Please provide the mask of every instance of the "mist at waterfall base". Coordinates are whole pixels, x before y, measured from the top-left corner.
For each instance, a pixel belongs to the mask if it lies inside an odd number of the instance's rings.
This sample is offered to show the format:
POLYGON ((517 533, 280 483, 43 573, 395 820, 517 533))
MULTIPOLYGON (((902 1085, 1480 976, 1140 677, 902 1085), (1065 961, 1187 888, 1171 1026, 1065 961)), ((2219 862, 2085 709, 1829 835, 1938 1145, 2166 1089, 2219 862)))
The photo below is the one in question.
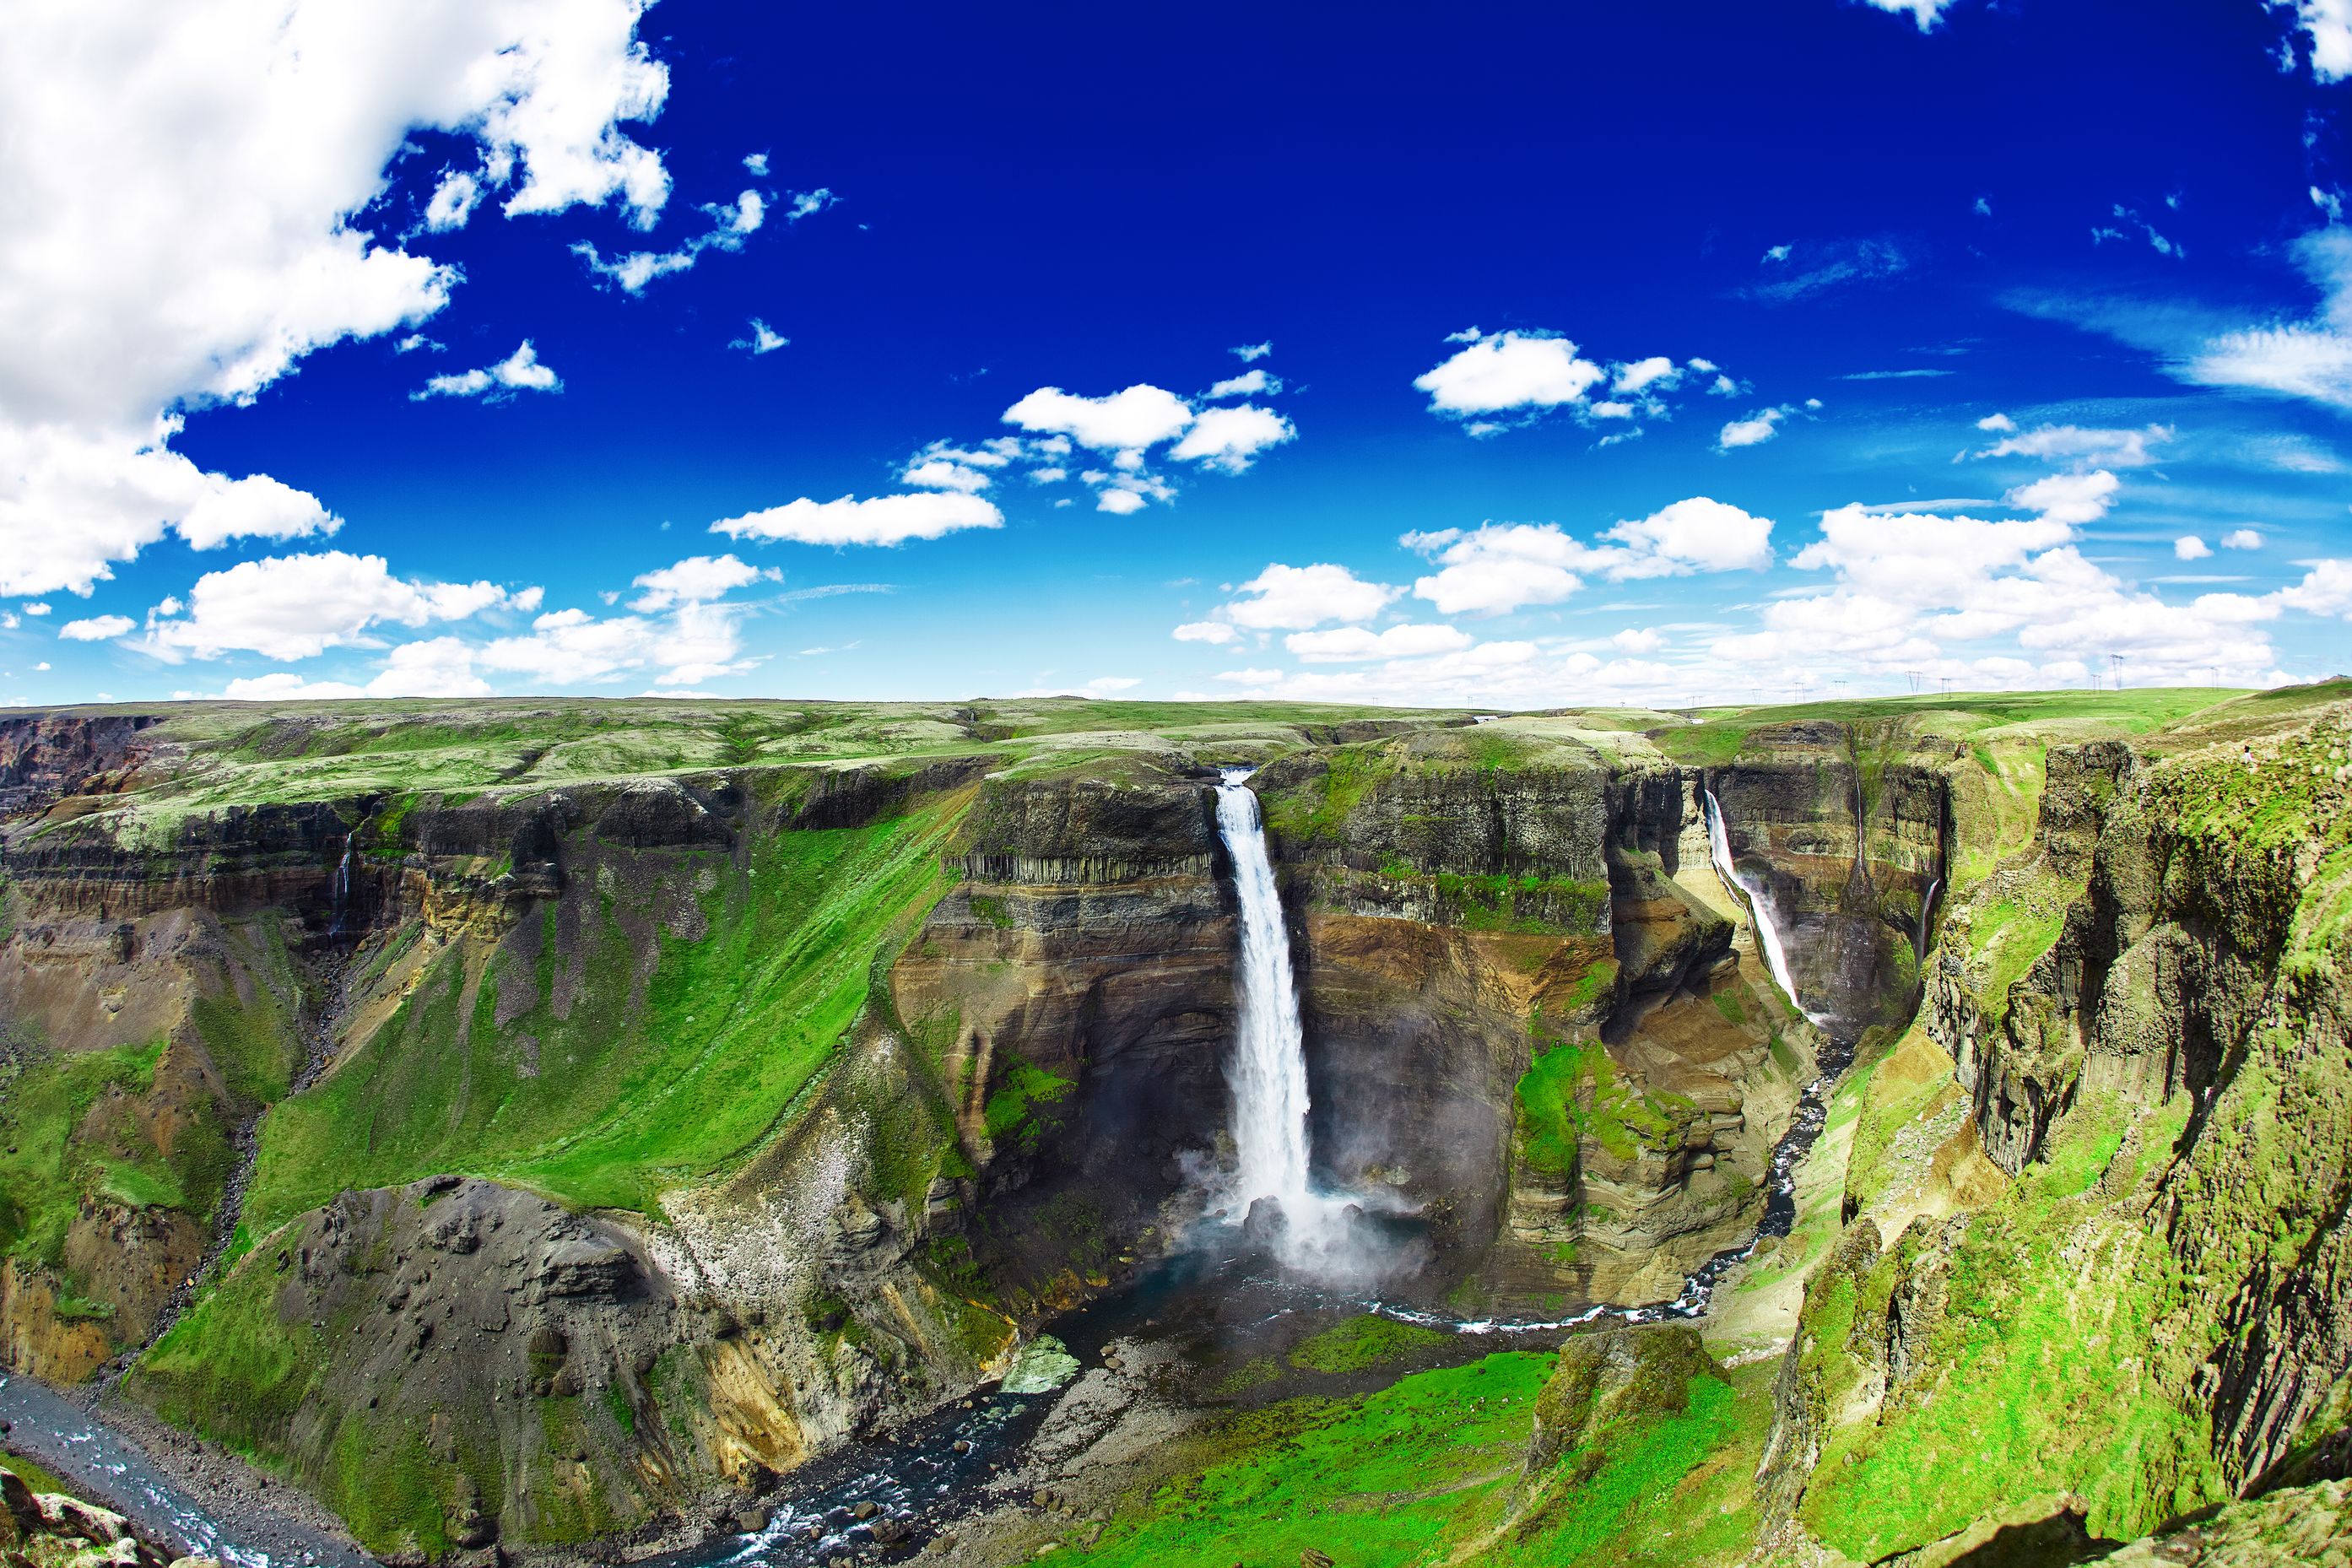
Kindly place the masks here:
POLYGON ((1236 1031, 1226 1073, 1234 1106, 1232 1131, 1234 1158, 1230 1170, 1197 1166, 1195 1173, 1209 1194, 1207 1222, 1195 1237, 1213 1248, 1264 1247, 1288 1272, 1334 1285, 1364 1287, 1419 1269, 1431 1257, 1412 1214, 1391 1193, 1335 1193, 1317 1184, 1313 1175, 1308 1117, 1311 1103, 1299 1004, 1280 895, 1247 769, 1224 769, 1217 791, 1217 825, 1233 866, 1241 931, 1236 975, 1236 1031))

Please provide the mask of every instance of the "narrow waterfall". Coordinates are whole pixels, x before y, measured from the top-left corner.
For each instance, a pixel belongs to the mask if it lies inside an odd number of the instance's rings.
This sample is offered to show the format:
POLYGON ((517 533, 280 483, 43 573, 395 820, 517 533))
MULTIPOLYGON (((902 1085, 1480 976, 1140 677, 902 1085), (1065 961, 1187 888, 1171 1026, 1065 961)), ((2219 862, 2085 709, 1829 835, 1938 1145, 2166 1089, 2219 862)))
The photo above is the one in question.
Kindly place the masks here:
POLYGON ((353 835, 346 834, 341 858, 332 879, 332 912, 329 936, 340 936, 343 934, 349 910, 350 882, 353 851, 353 835))
POLYGON ((1283 912, 1254 793, 1247 786, 1248 770, 1225 769, 1216 795, 1220 832, 1233 861, 1242 923, 1239 971, 1237 1037, 1227 1075, 1234 1103, 1234 1132, 1238 1153, 1232 1207, 1242 1213, 1260 1198, 1275 1198, 1291 1227, 1307 1221, 1317 1205, 1308 1192, 1308 1091, 1298 1005, 1283 912))
POLYGON ((1770 977, 1804 1016, 1818 1026, 1825 1024, 1824 1016, 1805 1008, 1798 994, 1788 963, 1780 935, 1774 923, 1769 904, 1761 889, 1743 878, 1736 868, 1721 808, 1710 791, 1703 790, 1712 864, 1726 885, 1745 895, 1752 915, 1759 945, 1770 977))
POLYGON ((1914 945, 1914 953, 1924 975, 1929 928, 1936 897, 1941 886, 1940 878, 1931 880, 1922 900, 1914 945))

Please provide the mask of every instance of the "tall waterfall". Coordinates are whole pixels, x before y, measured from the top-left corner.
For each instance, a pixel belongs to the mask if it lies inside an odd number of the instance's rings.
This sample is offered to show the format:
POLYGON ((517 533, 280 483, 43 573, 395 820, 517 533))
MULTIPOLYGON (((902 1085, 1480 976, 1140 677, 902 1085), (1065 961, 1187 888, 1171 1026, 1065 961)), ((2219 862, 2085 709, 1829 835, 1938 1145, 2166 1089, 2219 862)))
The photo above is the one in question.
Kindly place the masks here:
POLYGON ((1781 936, 1774 924, 1770 906, 1761 889, 1740 875, 1734 860, 1721 808, 1710 791, 1703 791, 1712 864, 1726 884, 1746 895, 1753 918, 1759 946, 1770 977, 1806 1018, 1817 1026, 1824 1025, 1824 1016, 1803 1007, 1788 964, 1781 936))
POLYGON ((1239 1212, 1262 1196, 1276 1199, 1290 1227, 1307 1221, 1317 1205, 1308 1190, 1308 1090, 1298 1005, 1280 900, 1247 770, 1228 769, 1217 790, 1217 814, 1221 834, 1233 861, 1242 922, 1236 1044, 1227 1072, 1235 1107, 1234 1132, 1239 1156, 1232 1205, 1239 1212))

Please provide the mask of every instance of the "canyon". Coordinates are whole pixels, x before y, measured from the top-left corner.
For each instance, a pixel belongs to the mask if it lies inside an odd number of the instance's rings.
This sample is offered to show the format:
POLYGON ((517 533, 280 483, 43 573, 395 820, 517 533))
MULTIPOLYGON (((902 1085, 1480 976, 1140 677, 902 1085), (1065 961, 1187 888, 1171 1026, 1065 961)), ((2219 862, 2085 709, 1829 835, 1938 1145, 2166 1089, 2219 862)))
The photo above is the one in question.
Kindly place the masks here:
POLYGON ((1991 1562, 1995 1538, 2105 1546, 2225 1517, 2251 1535, 2306 1527, 2351 1459, 2346 737, 2343 686, 2234 700, 2206 692, 1855 705, 1708 716, 1587 710, 1505 716, 1266 705, 457 702, 201 705, 0 716, 0 1364, 302 1491, 385 1563, 802 1552, 1173 1561, 1255 1526, 1189 1522, 1181 1501, 1386 1410, 1460 1445, 1461 1489, 1380 1491, 1406 1552, 1340 1561, 1564 1561, 1630 1454, 1674 1507, 1609 1516, 1681 1561, 1991 1562), (1297 1069, 1270 1123, 1234 1060, 1248 996, 1295 984, 1297 1069), (1281 1256, 1279 1221, 1233 1211, 1278 1189, 1285 1220, 1326 1205, 1374 1238, 1331 1278, 1281 1256), (920 1448, 941 1481, 888 1490, 877 1455, 920 1448), (1722 1518, 1726 1546, 1666 1544, 1722 1518))

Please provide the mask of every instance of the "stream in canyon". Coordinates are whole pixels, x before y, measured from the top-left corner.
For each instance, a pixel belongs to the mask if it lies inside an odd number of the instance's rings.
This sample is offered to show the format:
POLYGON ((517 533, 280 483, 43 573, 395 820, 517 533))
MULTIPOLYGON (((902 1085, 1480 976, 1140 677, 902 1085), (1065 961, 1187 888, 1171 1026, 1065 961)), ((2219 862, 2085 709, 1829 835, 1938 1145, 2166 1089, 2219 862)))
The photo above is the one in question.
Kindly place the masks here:
MULTIPOLYGON (((1787 1235, 1794 1222, 1796 1170, 1825 1126, 1828 1095, 1852 1057, 1852 1041, 1823 1037, 1818 1068, 1772 1157, 1766 1208, 1754 1238, 1709 1258, 1671 1300, 1633 1308, 1594 1307, 1544 1321, 1459 1317, 1384 1297, 1381 1284, 1421 1242, 1417 1218, 1314 1185, 1308 1130, 1309 1084, 1287 929, 1255 795, 1239 769, 1226 771, 1217 789, 1217 823, 1232 861, 1241 928, 1234 1048, 1226 1071, 1234 1097, 1234 1168, 1191 1233, 1170 1255, 1144 1265, 1112 1291, 1042 1326, 1002 1384, 826 1455, 793 1474, 740 1529, 652 1560, 664 1568, 812 1564, 901 1555, 949 1531, 961 1515, 1024 1500, 1023 1468, 1075 1378, 1099 1400, 1108 1373, 1145 1358, 1192 1370, 1170 1398, 1219 1407, 1211 1371, 1278 1357, 1315 1331, 1367 1312, 1464 1337, 1476 1351, 1552 1348, 1562 1332, 1603 1322, 1638 1323, 1704 1314, 1718 1282, 1765 1237, 1787 1235)), ((16 1422, 15 1442, 166 1538, 247 1568, 356 1560, 267 1510, 230 1524, 226 1508, 200 1506, 123 1436, 29 1379, 0 1377, 0 1413, 16 1422)), ((1759 952, 1776 983, 1800 1007, 1770 900, 1736 871, 1721 812, 1710 793, 1704 799, 1716 871, 1749 909, 1759 952)), ((1117 1377, 1129 1401, 1162 1398, 1129 1376, 1117 1377)), ((338 869, 338 925, 346 884, 338 869)))

